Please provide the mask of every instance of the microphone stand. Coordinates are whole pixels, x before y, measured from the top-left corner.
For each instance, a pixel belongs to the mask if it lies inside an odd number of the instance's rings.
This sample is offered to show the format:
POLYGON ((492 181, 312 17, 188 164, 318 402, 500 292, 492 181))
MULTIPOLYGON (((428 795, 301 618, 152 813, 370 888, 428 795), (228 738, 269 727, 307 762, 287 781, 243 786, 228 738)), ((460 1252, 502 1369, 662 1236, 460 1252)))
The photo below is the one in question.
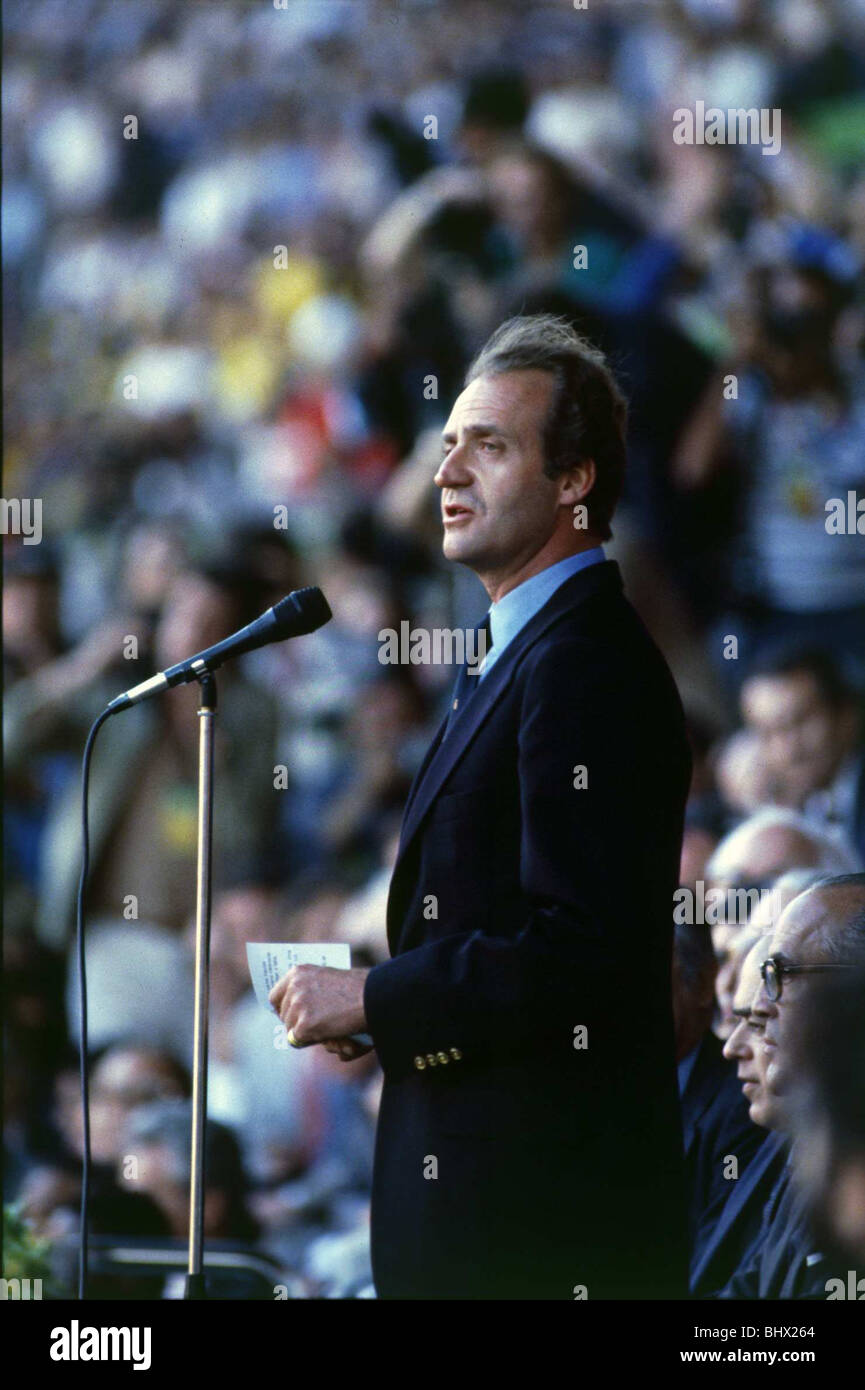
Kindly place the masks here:
POLYGON ((214 735, 217 706, 217 690, 213 672, 204 669, 198 678, 201 688, 200 706, 197 712, 199 720, 199 758, 194 1010, 194 1048, 193 1065, 188 1267, 184 1299, 191 1300, 206 1300, 205 1276, 202 1267, 204 1210, 205 1146, 207 1103, 209 979, 211 900, 214 735))

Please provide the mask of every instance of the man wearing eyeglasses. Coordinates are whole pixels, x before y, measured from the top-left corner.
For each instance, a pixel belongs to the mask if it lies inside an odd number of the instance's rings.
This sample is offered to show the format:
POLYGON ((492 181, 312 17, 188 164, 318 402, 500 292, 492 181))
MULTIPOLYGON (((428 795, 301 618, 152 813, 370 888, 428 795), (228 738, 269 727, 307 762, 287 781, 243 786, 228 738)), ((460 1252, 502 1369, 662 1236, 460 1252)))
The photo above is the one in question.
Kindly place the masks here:
POLYGON ((772 933, 764 931, 745 951, 732 1001, 731 1031, 722 1051, 726 1060, 736 1063, 737 1075, 752 1123, 763 1133, 763 1142, 749 1160, 734 1146, 725 1157, 725 1193, 703 1213, 693 1246, 690 1277, 691 1294, 698 1297, 715 1296, 747 1262, 756 1242, 761 1238, 763 1210, 786 1166, 787 1144, 780 1127, 779 1102, 768 1089, 766 1075, 768 1056, 763 1044, 763 1027, 752 1012, 762 989, 760 969, 772 933), (729 1168, 729 1158, 737 1159, 734 1175, 729 1168))
MULTIPOLYGON (((865 961, 865 873, 829 877, 796 897, 783 912, 773 932, 760 968, 761 985, 750 1011, 751 1026, 760 1034, 765 1064, 765 1090, 782 1126, 786 1125, 785 1102, 791 1079, 788 1071, 791 1041, 800 1025, 811 982, 827 974, 851 968, 865 961)), ((721 1298, 824 1298, 826 1282, 831 1273, 824 1255, 816 1249, 805 1204, 789 1181, 790 1168, 787 1163, 765 1208, 761 1232, 745 1264, 719 1293, 721 1298)))

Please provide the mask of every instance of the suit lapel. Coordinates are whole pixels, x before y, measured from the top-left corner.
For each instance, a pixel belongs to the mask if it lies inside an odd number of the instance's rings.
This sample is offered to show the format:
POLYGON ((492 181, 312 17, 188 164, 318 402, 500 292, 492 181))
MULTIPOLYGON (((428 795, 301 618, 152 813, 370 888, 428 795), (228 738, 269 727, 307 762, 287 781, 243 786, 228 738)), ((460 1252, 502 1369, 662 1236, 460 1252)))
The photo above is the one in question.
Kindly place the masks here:
MULTIPOLYGON (((730 1219, 726 1224, 727 1228, 739 1215, 741 1211, 749 1202, 753 1193, 776 1160, 784 1141, 776 1131, 768 1137, 746 1171, 744 1182, 739 1182, 729 1201, 725 1206, 725 1215, 728 1207, 730 1219)), ((724 1225, 723 1218, 719 1225, 724 1225)))
POLYGON ((447 710, 425 754, 421 764, 413 780, 408 793, 403 813, 403 819, 402 823, 404 827, 407 820, 410 808, 428 767, 442 740, 448 721, 448 713, 447 710))
POLYGON ((599 590, 621 588, 620 567, 613 561, 604 561, 579 572, 563 583, 513 640, 485 677, 481 686, 462 710, 458 709, 445 739, 443 721, 410 791, 404 816, 394 874, 432 802, 446 779, 506 691, 524 654, 559 618, 599 590))
POLYGON ((717 1090, 717 1084, 722 1074, 718 1064, 718 1057, 721 1045, 714 1047, 715 1035, 709 1032, 702 1041, 682 1099, 688 1101, 687 1130, 683 1136, 686 1155, 690 1149, 697 1132, 698 1124, 714 1098, 717 1090))
POLYGON ((694 1281, 699 1280, 708 1265, 741 1216, 743 1211, 751 1200, 754 1192, 772 1165, 776 1162, 785 1142, 782 1136, 776 1132, 771 1132, 749 1164, 743 1177, 737 1181, 733 1190, 719 1213, 712 1238, 702 1252, 694 1270, 694 1281))

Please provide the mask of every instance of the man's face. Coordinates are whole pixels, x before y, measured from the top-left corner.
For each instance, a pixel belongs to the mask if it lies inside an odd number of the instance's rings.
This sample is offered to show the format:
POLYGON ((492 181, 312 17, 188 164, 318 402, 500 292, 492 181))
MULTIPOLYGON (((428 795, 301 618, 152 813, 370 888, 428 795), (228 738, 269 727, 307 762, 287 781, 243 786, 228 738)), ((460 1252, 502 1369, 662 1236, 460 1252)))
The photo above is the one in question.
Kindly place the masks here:
POLYGON ((92 1079, 91 1107, 92 1144, 94 1154, 103 1162, 118 1156, 118 1146, 122 1144, 125 1120, 137 1106, 159 1099, 182 1097, 182 1090, 169 1065, 162 1063, 158 1055, 119 1046, 105 1053, 94 1069, 92 1079))
POLYGON ((789 887, 775 885, 770 892, 764 892, 750 915, 747 928, 734 925, 720 925, 712 928, 712 939, 719 964, 716 981, 716 995, 720 1016, 715 1032, 722 1039, 728 1038, 735 1023, 732 1012, 734 999, 742 965, 758 934, 768 940, 785 907, 798 894, 789 887))
POLYGON ((722 1040, 728 1039, 737 1023, 733 1010, 742 967, 747 954, 754 944, 753 938, 746 928, 725 926, 711 929, 718 967, 715 982, 715 994, 719 1016, 715 1029, 716 1035, 722 1040))
POLYGON ((742 715, 747 727, 758 735, 765 761, 781 794, 799 806, 809 794, 827 785, 835 774, 844 750, 844 721, 821 697, 813 677, 807 671, 783 676, 755 677, 744 683, 741 697, 742 715))
MULTIPOLYGON (((783 912, 769 941, 766 956, 779 956, 791 964, 808 966, 827 964, 826 931, 831 930, 830 903, 833 895, 814 888, 798 895, 783 912)), ((765 1043, 769 1056, 767 1082, 773 1094, 782 1097, 789 1088, 791 1078, 785 1070, 790 1042, 799 1026, 804 1001, 816 976, 806 975, 783 976, 781 999, 770 1005, 771 1013, 766 1016, 765 1043)), ((839 908, 843 906, 840 892, 835 894, 839 908)), ((761 1000, 766 1000, 764 988, 761 992, 761 1000)))
POLYGON ((504 580, 520 572, 551 537, 561 512, 562 483, 543 474, 543 430, 552 398, 553 376, 539 370, 525 370, 474 379, 456 400, 443 434, 444 456, 434 480, 441 489, 445 558, 465 564, 486 582, 487 577, 504 580))
POLYGON ((754 1012, 761 992, 760 965, 767 952, 767 938, 763 937, 749 952, 743 964, 733 1003, 734 1028, 723 1048, 724 1057, 737 1062, 737 1072, 749 1110, 751 1121, 764 1128, 776 1128, 779 1116, 777 1102, 768 1089, 766 1074, 768 1059, 764 1043, 764 1020, 754 1012))

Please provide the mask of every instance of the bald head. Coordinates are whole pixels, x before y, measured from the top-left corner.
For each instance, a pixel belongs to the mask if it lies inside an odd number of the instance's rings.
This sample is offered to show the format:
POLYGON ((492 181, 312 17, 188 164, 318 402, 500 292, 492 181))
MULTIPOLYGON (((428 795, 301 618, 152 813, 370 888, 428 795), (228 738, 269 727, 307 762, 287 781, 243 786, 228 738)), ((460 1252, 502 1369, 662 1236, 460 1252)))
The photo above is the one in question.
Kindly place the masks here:
POLYGON ((844 963, 852 965, 865 960, 865 873, 856 873, 824 879, 796 896, 783 911, 772 936, 770 954, 781 954, 791 961, 807 965, 814 964, 844 963))
POLYGON ((798 967, 796 973, 782 975, 781 998, 771 1003, 762 988, 757 1010, 765 1015, 765 1037, 771 1056, 767 1074, 770 1090, 782 1096, 789 1088, 790 1077, 787 1071, 791 1042, 801 1022, 803 1006, 824 967, 852 967, 865 961, 865 874, 859 873, 825 879, 797 896, 784 910, 772 934, 766 955, 780 958, 781 964, 798 967))
POLYGON ((840 874, 858 867, 856 857, 848 847, 795 812, 781 808, 767 808, 748 818, 723 839, 707 864, 707 873, 713 884, 720 886, 768 886, 782 874, 799 869, 818 869, 827 874, 840 874))

